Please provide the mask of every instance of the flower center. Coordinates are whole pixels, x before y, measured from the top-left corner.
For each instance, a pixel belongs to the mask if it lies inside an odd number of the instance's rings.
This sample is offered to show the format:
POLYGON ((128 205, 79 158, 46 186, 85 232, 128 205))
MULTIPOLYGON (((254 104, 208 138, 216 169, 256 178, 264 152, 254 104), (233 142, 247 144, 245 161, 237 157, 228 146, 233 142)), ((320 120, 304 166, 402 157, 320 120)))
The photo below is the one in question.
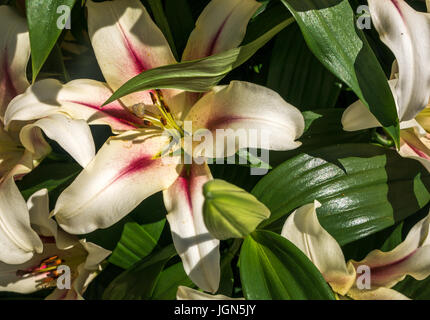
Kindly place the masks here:
POLYGON ((149 127, 154 126, 158 127, 162 129, 176 129, 182 137, 184 133, 182 128, 178 124, 165 101, 161 90, 157 89, 156 88, 155 92, 150 92, 151 100, 152 98, 153 105, 158 110, 159 114, 156 114, 148 110, 145 104, 141 103, 134 105, 130 108, 130 111, 140 118, 144 120, 144 125, 149 126, 149 127))
POLYGON ((38 286, 42 289, 48 288, 56 286, 56 281, 61 274, 62 276, 62 272, 58 271, 58 267, 64 264, 65 260, 61 259, 59 256, 55 255, 54 256, 44 259, 37 265, 29 268, 25 270, 17 270, 16 275, 21 278, 33 277, 42 275, 46 276, 40 280, 38 286))

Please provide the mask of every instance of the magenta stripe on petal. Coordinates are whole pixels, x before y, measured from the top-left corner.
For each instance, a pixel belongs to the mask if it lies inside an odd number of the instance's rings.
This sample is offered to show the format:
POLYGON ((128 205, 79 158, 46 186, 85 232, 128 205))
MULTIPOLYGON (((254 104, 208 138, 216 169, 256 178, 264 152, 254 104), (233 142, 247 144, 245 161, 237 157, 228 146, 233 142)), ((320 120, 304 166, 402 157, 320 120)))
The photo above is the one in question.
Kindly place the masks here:
POLYGON ((396 261, 392 262, 388 264, 374 267, 371 267, 371 276, 372 280, 376 283, 380 283, 385 282, 385 279, 394 276, 396 276, 398 273, 397 267, 404 262, 409 259, 415 254, 417 250, 414 250, 414 251, 405 257, 396 261))
POLYGON ((214 54, 215 48, 222 33, 227 23, 233 12, 232 10, 226 18, 221 25, 219 29, 211 41, 206 54, 205 56, 210 56, 214 54))
POLYGON ((158 164, 159 160, 159 159, 154 160, 152 156, 148 155, 144 155, 133 160, 124 168, 120 171, 118 175, 113 179, 112 183, 113 183, 121 179, 122 179, 146 169, 151 166, 154 165, 158 164))
MULTIPOLYGON (((6 95, 10 99, 18 95, 17 89, 16 88, 13 83, 11 75, 8 61, 7 48, 5 48, 4 58, 2 62, 2 68, 4 72, 4 80, 2 84, 0 84, 3 88, 6 95)), ((0 103, 4 104, 9 102, 10 101, 3 101, 0 103)))
POLYGON ((110 118, 119 123, 127 125, 130 129, 134 129, 140 125, 143 125, 143 121, 139 118, 135 116, 131 113, 121 107, 116 107, 111 104, 103 107, 89 103, 82 102, 78 101, 66 101, 68 102, 78 104, 98 111, 106 115, 110 118))
POLYGON ((237 121, 241 121, 246 119, 250 119, 251 118, 247 118, 238 116, 222 116, 220 117, 214 118, 210 120, 206 123, 206 128, 211 131, 218 129, 216 128, 221 128, 227 125, 237 121))
POLYGON ((178 178, 178 182, 182 191, 185 193, 185 196, 192 215, 193 213, 192 207, 193 209, 191 194, 192 187, 192 183, 191 174, 189 175, 187 174, 187 170, 183 169, 180 176, 178 178))
POLYGON ((412 145, 408 143, 406 144, 420 157, 425 159, 430 160, 430 157, 426 154, 417 148, 412 145))
POLYGON ((129 40, 121 24, 118 21, 118 26, 121 33, 123 37, 125 46, 127 47, 127 51, 129 52, 130 57, 133 62, 134 66, 134 71, 136 75, 141 73, 146 70, 150 69, 150 67, 145 66, 144 62, 142 61, 134 48, 132 44, 129 40))
POLYGON ((401 15, 402 15, 402 13, 400 7, 400 6, 397 0, 391 0, 391 1, 401 15))

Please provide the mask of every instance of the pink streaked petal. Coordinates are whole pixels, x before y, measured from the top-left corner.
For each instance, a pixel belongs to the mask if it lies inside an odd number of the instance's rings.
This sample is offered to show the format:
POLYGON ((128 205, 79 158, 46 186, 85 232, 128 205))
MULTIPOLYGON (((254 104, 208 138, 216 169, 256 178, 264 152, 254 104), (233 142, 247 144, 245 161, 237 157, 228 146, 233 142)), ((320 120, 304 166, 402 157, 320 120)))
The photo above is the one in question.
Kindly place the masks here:
POLYGON ((168 212, 167 218, 171 228, 173 240, 176 248, 183 262, 184 268, 186 272, 192 281, 203 290, 214 293, 217 291, 220 279, 220 264, 219 241, 213 238, 208 231, 204 223, 202 210, 203 206, 204 198, 202 190, 204 184, 212 178, 210 171, 207 164, 199 165, 194 164, 189 167, 184 167, 180 175, 174 184, 163 193, 165 205, 168 212))
POLYGON ((134 129, 142 124, 142 120, 137 117, 130 112, 118 101, 113 102, 107 106, 101 107, 106 100, 112 93, 111 89, 104 83, 87 79, 83 79, 75 80, 63 85, 59 81, 51 79, 46 79, 36 83, 27 89, 25 93, 15 98, 10 104, 5 116, 5 123, 7 126, 13 121, 27 121, 34 120, 60 113, 65 113, 71 116, 71 118, 85 120, 90 124, 102 124, 109 125, 115 131, 124 131, 134 129))
POLYGON ((20 16, 9 6, 2 5, 0 8, 0 92, 0 119, 2 119, 9 103, 15 96, 23 92, 29 85, 26 75, 26 68, 30 54, 30 48, 28 32, 25 18, 20 16))
MULTIPOLYGON (((238 81, 232 81, 229 86, 222 86, 216 87, 199 100, 187 115, 186 121, 191 121, 194 134, 200 130, 209 130, 215 139, 218 131, 222 130, 228 136, 225 140, 236 137, 241 133, 243 142, 240 148, 259 148, 275 150, 289 150, 297 148, 301 144, 296 141, 302 134, 304 130, 304 120, 300 111, 285 101, 275 92, 269 89, 255 84, 238 81)), ((226 150, 228 142, 220 138, 213 149, 214 154, 202 154, 208 157, 229 156, 238 150, 226 150)))
POLYGON ((350 264, 347 265, 341 248, 337 242, 320 224, 317 216, 316 209, 322 206, 316 199, 313 204, 304 205, 293 212, 286 221, 281 232, 281 235, 292 242, 296 246, 307 256, 318 269, 334 291, 342 295, 346 294, 355 282, 356 273, 354 267, 350 264))
POLYGON ((348 293, 348 297, 349 297, 355 300, 411 300, 406 296, 397 291, 388 288, 380 287, 380 288, 369 290, 351 289, 348 293))
POLYGON ((419 128, 415 127, 404 129, 401 130, 401 143, 400 147, 399 154, 404 157, 414 159, 420 162, 426 169, 430 171, 430 140, 428 134, 421 134, 419 128))
MULTIPOLYGON (((153 21, 139 0, 122 0, 99 3, 87 1, 88 13, 88 25, 91 41, 100 67, 107 82, 112 89, 116 90, 127 81, 144 71, 164 65, 176 63, 167 41, 162 33, 153 21)), ((132 105, 141 102, 150 104, 151 100, 147 92, 141 92, 127 96, 122 99, 126 105, 132 105)))
POLYGON ((189 40, 183 54, 183 61, 199 59, 234 48, 240 45, 245 35, 247 25, 252 16, 261 4, 253 0, 212 0, 203 11, 196 23, 196 27, 190 36, 189 40))
POLYGON ((418 280, 422 280, 430 275, 430 236, 429 232, 430 220, 430 214, 420 221, 412 228, 403 242, 390 252, 383 252, 379 250, 374 250, 363 260, 359 262, 352 261, 353 265, 357 268, 362 265, 370 267, 371 273, 371 281, 372 287, 385 287, 390 288, 403 279, 408 275, 413 277, 418 280))
POLYGON ((73 234, 83 234, 91 232, 99 228, 106 228, 112 225, 129 213, 143 200, 153 194, 169 187, 178 177, 177 167, 179 161, 178 157, 161 158, 153 159, 167 144, 167 137, 161 136, 159 132, 147 131, 131 131, 111 139, 103 146, 94 159, 82 172, 76 179, 59 197, 54 212, 59 225, 66 231, 73 234))
POLYGON ((395 86, 395 95, 397 102, 399 119, 402 121, 412 120, 428 104, 430 96, 430 70, 428 62, 430 59, 430 14, 416 11, 403 0, 368 0, 371 17, 374 25, 380 35, 381 40, 389 47, 396 57, 399 70, 398 81, 395 86))

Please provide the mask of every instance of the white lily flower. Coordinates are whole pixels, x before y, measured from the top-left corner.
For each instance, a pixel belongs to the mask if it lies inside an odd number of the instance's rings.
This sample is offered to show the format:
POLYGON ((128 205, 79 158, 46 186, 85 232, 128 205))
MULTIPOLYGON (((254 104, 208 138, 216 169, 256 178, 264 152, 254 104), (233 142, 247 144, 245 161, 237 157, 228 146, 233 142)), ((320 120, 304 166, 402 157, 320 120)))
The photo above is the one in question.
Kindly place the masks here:
MULTIPOLYGON (((389 47, 396 57, 395 70, 396 80, 390 82, 397 107, 398 117, 401 122, 414 119, 419 112, 423 110, 429 102, 430 96, 430 67, 428 63, 430 59, 430 42, 426 39, 430 39, 430 14, 415 11, 403 0, 368 0, 370 12, 373 23, 379 34, 382 41, 389 47)), ((342 122, 346 130, 357 130, 379 126, 378 122, 372 121, 370 123, 366 121, 369 116, 370 111, 361 104, 357 102, 346 110, 342 122)))
POLYGON ((31 122, 15 123, 10 123, 6 126, 5 118, 12 101, 17 98, 30 86, 26 76, 26 69, 30 54, 30 48, 29 37, 25 18, 21 17, 9 6, 1 5, 0 10, 0 81, 0 236, 1 242, 8 243, 9 249, 0 251, 0 261, 7 263, 21 263, 27 260, 33 251, 39 252, 41 248, 41 243, 36 233, 29 231, 30 220, 25 213, 24 200, 13 181, 30 172, 52 150, 44 138, 41 129, 50 138, 55 140, 84 167, 95 155, 95 149, 90 130, 87 123, 82 120, 73 120, 64 113, 53 114, 45 116, 35 116, 31 122), (17 243, 14 234, 19 234, 21 243, 17 243), (13 251, 13 243, 17 247, 13 251))
MULTIPOLYGON (((43 189, 32 195, 27 202, 27 213, 30 217, 32 226, 39 236, 43 251, 33 255, 31 259, 21 264, 14 264, 0 263, 0 291, 13 292, 27 294, 43 289, 57 286, 57 279, 63 275, 59 268, 61 266, 67 266, 71 270, 69 288, 56 288, 46 299, 82 299, 82 295, 90 282, 101 269, 100 264, 111 252, 94 244, 67 234, 59 229, 55 221, 49 218, 49 203, 47 190, 43 189)), ((7 249, 7 243, 0 242, 0 250, 7 249)), ((15 235, 17 241, 20 235, 15 235)), ((28 232, 33 229, 28 228, 28 232)), ((66 282, 62 284, 67 286, 66 282)))
POLYGON ((179 286, 178 288, 177 295, 177 300, 246 300, 243 298, 231 298, 227 296, 223 295, 213 295, 202 292, 188 287, 183 286, 179 286))
MULTIPOLYGON (((391 49, 397 59, 394 64, 391 79, 389 83, 395 98, 401 128, 400 155, 420 161, 430 171, 430 154, 426 145, 428 138, 426 131, 420 126, 421 122, 427 122, 428 109, 423 111, 429 103, 430 95, 430 67, 428 63, 430 56, 430 42, 426 40, 430 38, 430 14, 415 11, 403 0, 368 0, 370 11, 374 25, 379 33, 382 41, 391 49)), ((371 112, 361 101, 357 101, 345 110, 342 119, 344 130, 351 131, 380 127, 381 125, 371 112)))
POLYGON ((301 249, 320 271, 335 292, 342 296, 346 296, 355 299, 373 299, 377 300, 400 299, 409 299, 391 288, 409 275, 418 280, 422 280, 430 276, 430 214, 415 225, 410 231, 405 240, 392 251, 386 252, 375 250, 369 253, 364 260, 358 262, 352 260, 346 263, 341 248, 337 242, 320 224, 317 217, 316 209, 321 206, 319 202, 315 201, 296 210, 289 216, 282 230, 282 235, 301 249), (370 271, 370 289, 359 289, 356 283, 357 273, 360 266, 367 266, 370 271))
MULTIPOLYGON (((146 198, 162 190, 175 246, 183 262, 185 271, 198 286, 208 292, 216 292, 219 284, 220 266, 219 242, 210 235, 203 221, 202 208, 204 198, 202 192, 202 185, 213 177, 206 163, 181 166, 179 157, 160 158, 159 153, 168 144, 169 139, 162 135, 164 129, 176 129, 183 133, 182 121, 192 121, 194 133, 203 128, 215 133, 217 129, 264 129, 271 133, 269 148, 277 150, 290 150, 300 145, 296 140, 304 131, 304 120, 300 112, 271 90, 254 84, 234 81, 228 86, 218 86, 198 100, 199 95, 178 90, 155 90, 135 93, 100 108, 113 92, 130 79, 145 70, 176 62, 166 40, 139 0, 123 0, 103 3, 87 2, 89 31, 94 50, 107 84, 89 80, 76 80, 64 85, 54 81, 42 81, 29 88, 26 93, 14 102, 7 115, 7 122, 13 120, 30 120, 41 114, 48 115, 63 110, 77 119, 84 119, 91 124, 109 124, 118 135, 112 138, 102 147, 96 157, 61 195, 53 213, 62 228, 71 234, 84 234, 99 228, 107 228, 124 217, 146 198)), ((184 53, 184 60, 196 59, 235 47, 241 43, 249 20, 260 4, 254 0, 213 0, 203 11, 191 35, 184 53)), ((247 147, 260 147, 260 142, 247 147)))

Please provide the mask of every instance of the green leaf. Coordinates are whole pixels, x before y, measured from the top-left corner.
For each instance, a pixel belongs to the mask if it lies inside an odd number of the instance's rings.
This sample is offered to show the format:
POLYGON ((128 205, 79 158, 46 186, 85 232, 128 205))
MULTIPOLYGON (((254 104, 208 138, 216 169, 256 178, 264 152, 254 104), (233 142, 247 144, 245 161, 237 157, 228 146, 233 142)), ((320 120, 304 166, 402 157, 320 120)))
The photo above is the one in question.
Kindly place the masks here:
POLYGON ((193 283, 186 274, 184 270, 182 262, 179 262, 169 267, 162 271, 156 284, 151 299, 154 300, 175 300, 178 288, 180 286, 194 287, 193 283))
POLYGON ((32 81, 34 82, 42 67, 58 39, 63 29, 59 27, 65 23, 69 17, 76 0, 26 0, 26 12, 29 30, 32 62, 32 81), (61 10, 67 7, 71 10, 61 10))
POLYGON ((298 25, 294 24, 280 33, 276 38, 270 63, 268 75, 267 86, 276 91, 287 101, 301 110, 331 108, 335 106, 343 84, 319 62, 308 48, 299 29, 298 25))
POLYGON ((323 205, 317 211, 322 226, 342 245, 365 237, 391 226, 415 213, 430 201, 430 174, 415 160, 403 158, 395 151, 367 144, 343 144, 323 148, 303 153, 285 162, 267 175, 257 184, 252 193, 271 210, 271 217, 259 226, 275 230, 280 230, 287 217, 294 209, 317 200, 323 205))
POLYGON ((163 231, 166 220, 161 220, 150 224, 142 225, 132 222, 125 225, 121 238, 109 259, 110 262, 125 269, 129 268, 142 259, 149 255, 157 245, 159 239, 163 231))
POLYGON ((230 297, 233 295, 234 285, 234 275, 232 265, 232 261, 235 257, 235 253, 227 252, 226 254, 222 256, 221 261, 220 267, 221 269, 221 275, 219 287, 217 293, 217 294, 221 294, 230 297))
POLYGON ((348 0, 317 0, 313 1, 293 0, 281 0, 293 15, 301 29, 308 46, 318 59, 334 74, 346 83, 370 109, 370 110, 393 138, 398 146, 400 139, 399 123, 395 103, 385 75, 377 59, 369 45, 362 31, 356 28, 356 19, 348 0))
POLYGON ((393 287, 393 289, 400 292, 405 295, 409 298, 415 300, 430 300, 430 277, 427 277, 426 279, 419 281, 408 275, 405 279, 393 287))
POLYGON ((276 166, 296 155, 305 152, 336 144, 346 143, 371 142, 372 134, 371 130, 365 130, 348 132, 343 130, 341 119, 344 110, 337 108, 332 108, 328 109, 319 109, 310 111, 306 111, 302 113, 304 117, 306 126, 304 134, 299 139, 303 144, 297 149, 285 152, 278 152, 272 151, 270 154, 270 163, 272 166, 276 166))
POLYGON ((55 192, 57 194, 78 175, 82 168, 77 163, 43 163, 23 178, 23 180, 17 182, 18 187, 19 187, 24 198, 27 199, 34 193, 41 189, 46 188, 50 194, 50 198, 55 199, 51 193, 55 192))
POLYGON ((377 249, 386 252, 391 251, 405 240, 409 232, 417 223, 428 215, 430 206, 428 203, 427 205, 414 214, 402 221, 390 227, 366 237, 350 243, 342 247, 343 252, 347 261, 351 259, 358 261, 362 260, 373 250, 377 249))
POLYGON ((307 257, 296 247, 291 242, 277 234, 267 231, 256 231, 246 238, 242 247, 240 255, 240 275, 244 293, 246 299, 253 300, 334 300, 334 294, 319 271, 307 257))
POLYGON ((103 299, 110 300, 144 300, 149 299, 153 295, 154 289, 164 265, 173 257, 176 255, 176 251, 173 245, 170 245, 140 261, 127 270, 122 273, 112 281, 106 289, 103 295, 103 299))
POLYGON ((278 33, 294 21, 291 17, 276 26, 254 41, 246 45, 236 48, 208 57, 197 60, 178 63, 148 70, 138 75, 127 82, 116 91, 104 104, 105 105, 129 94, 139 91, 143 91, 158 88, 175 88, 193 92, 204 92, 208 91, 227 75, 230 71, 236 68, 245 62, 257 52, 263 46, 278 33))
POLYGON ((234 185, 222 180, 215 179, 206 183, 203 188, 203 192, 205 199, 203 207, 203 216, 205 224, 211 234, 217 239, 224 240, 231 238, 241 238, 246 236, 255 230, 259 224, 270 216, 270 212, 268 208, 260 202, 252 195, 244 190, 234 185))

